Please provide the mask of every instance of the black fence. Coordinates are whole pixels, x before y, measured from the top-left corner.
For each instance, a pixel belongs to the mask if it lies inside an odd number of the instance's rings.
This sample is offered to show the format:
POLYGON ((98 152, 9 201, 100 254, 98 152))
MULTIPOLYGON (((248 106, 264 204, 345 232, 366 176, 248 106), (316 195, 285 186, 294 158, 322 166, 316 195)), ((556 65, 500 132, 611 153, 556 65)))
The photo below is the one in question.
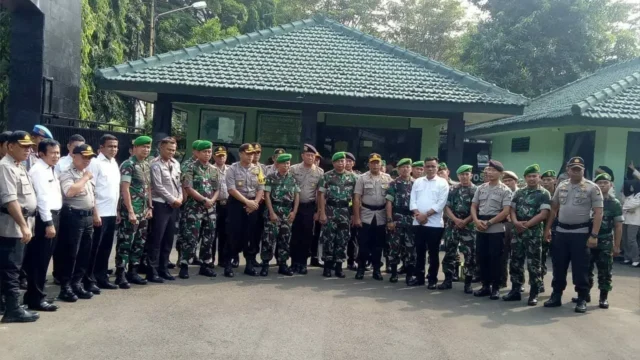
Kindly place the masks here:
POLYGON ((86 142, 97 150, 99 147, 99 140, 102 135, 107 134, 113 134, 119 141, 119 150, 116 159, 120 164, 130 157, 129 150, 134 139, 142 134, 142 129, 133 127, 111 124, 61 117, 54 115, 42 115, 41 124, 46 126, 51 132, 54 138, 60 142, 62 155, 66 155, 68 151, 66 145, 71 135, 76 134, 80 134, 85 138, 86 142))

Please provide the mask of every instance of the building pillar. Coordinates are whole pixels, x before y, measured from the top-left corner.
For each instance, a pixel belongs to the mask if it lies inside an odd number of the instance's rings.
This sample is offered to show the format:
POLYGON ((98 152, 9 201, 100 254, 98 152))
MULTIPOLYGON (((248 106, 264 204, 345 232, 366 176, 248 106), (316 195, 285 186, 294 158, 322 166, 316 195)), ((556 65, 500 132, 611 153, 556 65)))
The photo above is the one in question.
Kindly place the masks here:
POLYGON ((302 110, 301 119, 302 126, 301 146, 306 143, 313 145, 315 148, 317 145, 317 128, 318 110, 314 108, 306 108, 306 107, 302 110))
POLYGON ((154 104, 153 113, 152 132, 152 136, 154 144, 154 148, 159 141, 168 136, 171 136, 172 114, 173 111, 171 102, 167 100, 163 99, 162 95, 158 94, 158 100, 154 104))
POLYGON ((447 123, 447 163, 451 172, 455 172, 458 167, 462 165, 463 160, 464 140, 465 126, 462 113, 458 113, 450 117, 447 123))

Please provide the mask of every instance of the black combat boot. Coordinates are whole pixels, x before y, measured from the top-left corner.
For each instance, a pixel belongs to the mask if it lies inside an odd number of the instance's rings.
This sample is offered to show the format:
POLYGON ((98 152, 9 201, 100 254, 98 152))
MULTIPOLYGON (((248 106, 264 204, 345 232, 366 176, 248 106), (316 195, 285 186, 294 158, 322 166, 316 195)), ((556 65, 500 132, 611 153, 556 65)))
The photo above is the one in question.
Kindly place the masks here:
POLYGON ((133 265, 129 267, 129 270, 127 274, 127 279, 130 283, 138 285, 146 285, 147 281, 141 278, 138 273, 138 265, 133 265))
POLYGON ((124 270, 125 269, 120 267, 116 269, 116 275, 115 284, 121 289, 129 289, 130 285, 125 276, 124 270))
POLYGON ((158 274, 163 280, 170 281, 175 281, 175 277, 168 272, 168 270, 162 270, 164 271, 160 271, 158 274))
POLYGON ((264 277, 268 276, 269 270, 269 264, 268 262, 264 262, 261 267, 260 276, 264 277))
POLYGON ((387 274, 391 273, 391 266, 389 262, 389 258, 387 257, 385 257, 385 271, 387 274))
POLYGON ((250 259, 246 259, 246 264, 244 272, 245 275, 253 276, 257 276, 259 275, 255 269, 254 266, 254 260, 256 260, 252 258, 250 259))
POLYGON ((519 284, 514 284, 516 283, 512 284, 512 288, 508 294, 501 298, 505 301, 521 301, 521 291, 520 293, 521 285, 519 284))
POLYGON ((528 306, 536 306, 538 303, 538 296, 539 290, 535 286, 531 286, 529 299, 528 300, 528 306))
POLYGON ((390 283, 397 283, 398 281, 398 265, 396 264, 392 264, 391 267, 391 275, 390 280, 389 278, 390 283))
POLYGON ((481 288, 473 292, 474 296, 479 297, 483 297, 490 296, 492 292, 491 289, 491 287, 487 284, 483 284, 481 288))
POLYGON ((312 257, 310 262, 310 266, 315 267, 321 267, 324 265, 322 265, 317 257, 312 257))
POLYGON ((472 283, 472 277, 470 276, 466 276, 464 280, 464 293, 467 294, 473 294, 472 283))
POLYGON ((603 309, 607 309, 609 308, 608 297, 608 291, 602 290, 600 292, 599 307, 603 309))
POLYGON ((306 266, 306 261, 305 259, 305 263, 299 264, 299 268, 297 272, 302 275, 306 275, 308 273, 307 264, 306 266))
POLYGON ((20 306, 18 296, 14 295, 15 296, 7 296, 5 299, 6 303, 5 305, 4 314, 0 322, 5 323, 17 323, 34 322, 40 318, 38 313, 25 310, 24 308, 20 306))
POLYGON ((342 266, 342 262, 335 262, 335 276, 339 278, 345 278, 346 276, 343 271, 342 266))
POLYGON ((77 295, 73 292, 70 286, 61 286, 60 292, 58 296, 58 299, 65 302, 70 302, 72 303, 77 301, 78 299, 77 295))
MULTIPOLYGON (((588 303, 592 302, 591 301, 591 298, 590 293, 587 293, 585 297, 585 301, 588 303)), ((571 300, 573 303, 577 303, 579 298, 579 295, 578 295, 574 297, 573 296, 571 300)))
POLYGON ((554 290, 551 295, 549 299, 549 300, 544 303, 544 307, 558 307, 562 306, 562 292, 557 292, 554 290))
POLYGON ((348 260, 347 263, 347 269, 353 271, 357 271, 357 267, 354 260, 348 260))
POLYGON ((229 261, 225 266, 224 272, 224 276, 228 278, 233 278, 235 275, 233 270, 233 266, 232 261, 229 261))
POLYGON ((171 262, 170 260, 167 264, 167 269, 174 269, 176 268, 176 264, 171 262))
POLYGON ((231 261, 231 265, 233 269, 235 269, 239 267, 239 257, 237 254, 231 261))
POLYGON ((180 279, 189 279, 189 269, 188 264, 183 264, 180 264, 180 268, 179 275, 178 275, 180 279))
POLYGON ((587 305, 586 298, 587 294, 588 296, 588 292, 583 292, 585 293, 579 293, 577 303, 576 301, 576 306, 574 310, 577 313, 585 313, 587 310, 586 303, 587 305))
POLYGON ((459 282, 460 280, 459 275, 460 277, 460 263, 455 263, 455 266, 452 278, 451 279, 452 282, 459 282))
POLYGON ((281 263, 279 266, 278 273, 282 275, 289 276, 293 276, 294 273, 293 272, 286 264, 287 263, 281 263))
POLYGON ((444 281, 439 285, 438 284, 437 289, 441 290, 445 290, 452 289, 453 276, 449 274, 448 273, 445 277, 444 281))
POLYGON ((375 267, 373 271, 372 279, 379 281, 385 280, 384 279, 382 275, 381 271, 379 267, 375 267))
POLYGON ((293 273, 298 273, 300 269, 301 265, 297 263, 293 262, 290 268, 293 273))
POLYGON ((500 299, 500 295, 499 291, 501 287, 500 288, 500 284, 494 284, 491 289, 490 299, 493 300, 498 300, 500 299))
POLYGON ((331 277, 332 275, 331 270, 332 266, 332 262, 330 261, 325 261, 324 264, 324 270, 322 275, 325 277, 331 277))
POLYGON ((85 290, 90 292, 95 295, 99 295, 101 294, 101 290, 95 283, 91 282, 86 282, 84 285, 85 290))
POLYGON ((105 278, 98 278, 96 283, 99 288, 101 289, 110 290, 114 290, 118 288, 118 286, 110 282, 108 277, 103 277, 105 278))
POLYGON ((405 281, 406 285, 410 287, 416 286, 418 285, 418 281, 416 277, 414 275, 414 267, 412 266, 407 266, 406 270, 405 281))
POLYGON ((146 277, 146 281, 154 283, 164 283, 164 280, 158 275, 158 271, 154 267, 150 266, 147 267, 146 277))
POLYGON ((90 292, 85 290, 82 284, 83 283, 77 282, 79 283, 72 284, 71 288, 73 292, 79 299, 83 299, 87 300, 92 298, 94 294, 90 292))
POLYGON ((213 270, 212 265, 214 264, 206 264, 206 263, 200 266, 199 275, 201 275, 207 277, 216 277, 217 275, 215 271, 213 270))

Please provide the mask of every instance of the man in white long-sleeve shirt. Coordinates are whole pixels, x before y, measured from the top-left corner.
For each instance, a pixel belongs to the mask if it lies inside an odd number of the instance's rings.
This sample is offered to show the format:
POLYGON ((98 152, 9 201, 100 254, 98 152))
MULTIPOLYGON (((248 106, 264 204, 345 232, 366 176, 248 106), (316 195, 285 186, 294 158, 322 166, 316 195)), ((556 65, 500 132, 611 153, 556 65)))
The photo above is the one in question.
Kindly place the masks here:
POLYGON ((410 209, 413 213, 414 219, 413 223, 415 232, 416 262, 416 278, 412 278, 407 285, 412 286, 425 285, 425 277, 426 253, 429 252, 428 289, 436 289, 439 266, 439 247, 444 229, 443 214, 448 195, 449 186, 446 180, 437 176, 438 158, 434 157, 427 157, 424 162, 425 176, 415 180, 412 189, 410 199, 410 209))
POLYGON ((27 244, 23 268, 27 275, 27 290, 24 296, 24 303, 32 310, 48 312, 56 311, 58 307, 47 302, 44 290, 46 276, 53 249, 55 245, 59 223, 59 212, 62 206, 62 197, 60 185, 58 178, 54 171, 54 167, 60 158, 60 146, 57 141, 50 139, 44 139, 38 145, 38 151, 39 157, 32 166, 29 173, 37 197, 37 209, 34 238, 27 244))

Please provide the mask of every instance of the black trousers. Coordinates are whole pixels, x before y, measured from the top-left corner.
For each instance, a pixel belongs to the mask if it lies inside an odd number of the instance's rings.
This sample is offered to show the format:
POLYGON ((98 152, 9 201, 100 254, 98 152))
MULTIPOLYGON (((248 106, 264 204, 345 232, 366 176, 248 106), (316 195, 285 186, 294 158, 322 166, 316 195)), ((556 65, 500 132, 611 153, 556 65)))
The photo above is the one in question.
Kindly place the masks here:
POLYGON ((379 225, 377 223, 375 215, 371 223, 372 224, 362 224, 362 228, 358 232, 358 268, 364 269, 367 260, 371 259, 374 269, 379 269, 381 265, 382 250, 384 245, 386 233, 385 224, 379 225))
POLYGON ((92 284, 95 280, 103 281, 107 281, 108 277, 109 259, 113 248, 115 231, 116 231, 116 216, 109 216, 107 217, 101 217, 102 223, 101 227, 94 227, 93 234, 92 254, 95 250, 95 255, 92 255, 93 264, 92 262, 89 268, 92 269, 92 273, 84 278, 91 279, 92 284))
POLYGON ((439 249, 444 229, 443 228, 424 226, 414 226, 416 255, 416 272, 418 275, 418 280, 424 279, 427 251, 429 256, 429 266, 427 274, 427 278, 429 282, 437 282, 440 263, 439 254, 439 249))
POLYGON ((359 242, 358 238, 360 229, 353 227, 352 226, 350 235, 351 233, 350 239, 347 245, 347 259, 348 263, 350 263, 354 261, 359 254, 359 245, 358 247, 359 242))
MULTIPOLYGON (((224 249, 227 239, 227 229, 226 224, 228 211, 227 208, 227 204, 223 205, 218 201, 216 205, 216 232, 215 234, 216 240, 213 244, 217 243, 218 257, 219 255, 218 262, 219 265, 223 265, 222 257, 224 249)), ((213 259, 215 259, 216 246, 214 244, 212 254, 213 259)))
POLYGON ((501 261, 501 275, 500 280, 501 284, 506 284, 509 277, 509 263, 511 248, 511 242, 514 235, 513 233, 512 224, 505 224, 506 228, 505 234, 502 254, 501 261))
POLYGON ((571 262, 573 284, 577 293, 584 296, 590 290, 588 272, 590 253, 589 248, 586 246, 589 234, 569 233, 557 232, 551 244, 551 253, 553 269, 553 274, 552 287, 554 291, 562 293, 565 289, 567 284, 566 278, 569 265, 571 262))
POLYGON ((499 286, 500 284, 502 273, 502 259, 504 244, 505 234, 504 232, 494 233, 487 233, 477 232, 476 239, 477 263, 480 270, 480 275, 483 286, 499 286))
POLYGON ((245 259, 255 259, 257 252, 252 252, 257 248, 256 239, 255 232, 257 229, 258 211, 247 214, 244 204, 234 198, 230 198, 227 204, 227 231, 228 237, 224 248, 223 261, 226 264, 241 251, 243 251, 245 259))
POLYGON ((314 224, 313 231, 313 235, 310 248, 309 253, 312 258, 319 258, 319 241, 320 235, 321 233, 322 225, 319 221, 315 221, 314 224))
POLYGON ((292 264, 302 264, 306 265, 309 255, 311 245, 314 234, 314 222, 313 218, 316 211, 316 202, 310 202, 308 203, 300 203, 292 228, 291 247, 291 252, 292 264))
POLYGON ((264 229, 264 213, 266 209, 266 205, 264 200, 260 205, 258 210, 256 212, 255 229, 253 233, 253 238, 250 242, 248 252, 250 255, 255 257, 260 251, 260 246, 264 229))
POLYGON ((19 297, 19 275, 23 260, 25 247, 20 238, 16 238, 0 237, 0 294, 6 298, 13 298, 17 301, 19 297))
POLYGON ((179 209, 172 208, 169 204, 153 201, 153 222, 150 234, 147 243, 147 250, 149 262, 152 271, 166 272, 176 230, 175 224, 177 220, 179 209))
POLYGON ((54 252, 59 260, 57 277, 63 288, 72 284, 80 283, 83 279, 89 266, 92 246, 93 226, 93 221, 92 216, 80 216, 68 207, 63 207, 60 217, 60 230, 59 239, 54 252))
MULTIPOLYGON (((39 214, 36 216, 34 236, 30 242, 26 245, 26 249, 23 267, 27 275, 27 281, 28 285, 26 293, 24 295, 24 303, 28 305, 38 305, 47 295, 44 291, 46 276, 53 251, 56 245, 57 236, 51 239, 45 237, 46 227, 39 214)), ((57 232, 60 229, 59 224, 59 215, 57 211, 52 214, 52 221, 57 232)))

